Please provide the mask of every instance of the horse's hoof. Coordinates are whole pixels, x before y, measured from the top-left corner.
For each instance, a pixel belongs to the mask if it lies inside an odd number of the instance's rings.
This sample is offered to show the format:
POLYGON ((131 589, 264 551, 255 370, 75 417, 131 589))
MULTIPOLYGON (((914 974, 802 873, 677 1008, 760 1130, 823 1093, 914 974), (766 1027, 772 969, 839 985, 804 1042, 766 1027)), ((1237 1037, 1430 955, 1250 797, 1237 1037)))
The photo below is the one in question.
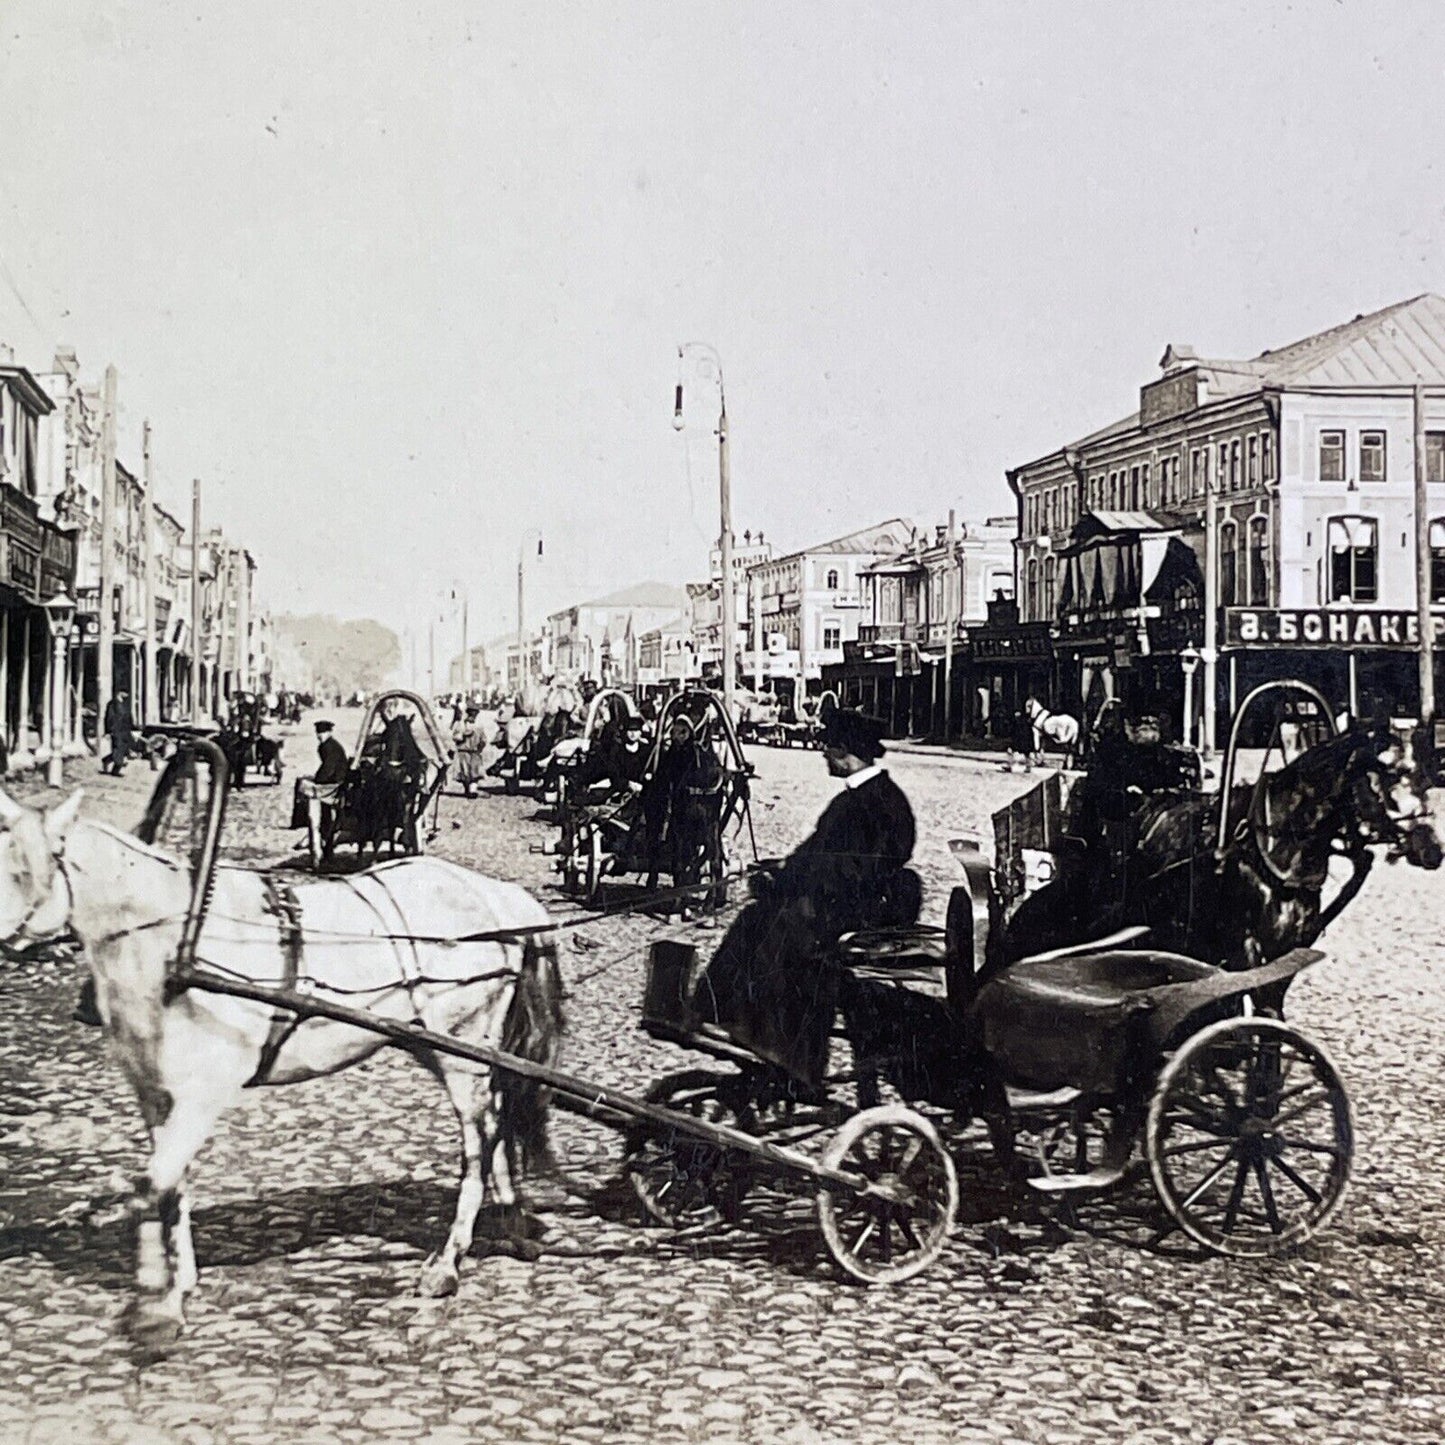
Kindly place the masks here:
POLYGON ((456 1295, 459 1289, 459 1275, 456 1269, 434 1256, 423 1266, 417 1292, 424 1298, 444 1298, 456 1295))
POLYGON ((141 1300, 133 1300, 126 1308, 121 1317, 120 1324, 122 1331, 133 1344, 148 1351, 163 1349, 175 1343, 180 1337, 184 1321, 180 1314, 161 1305, 141 1300))

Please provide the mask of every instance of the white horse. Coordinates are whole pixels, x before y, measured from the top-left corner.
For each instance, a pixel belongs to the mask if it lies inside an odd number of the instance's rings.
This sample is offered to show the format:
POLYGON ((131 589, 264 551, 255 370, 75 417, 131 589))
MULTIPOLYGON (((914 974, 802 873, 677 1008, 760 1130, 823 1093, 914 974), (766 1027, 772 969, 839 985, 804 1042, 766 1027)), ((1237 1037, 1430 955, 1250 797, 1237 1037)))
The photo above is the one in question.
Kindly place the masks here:
POLYGON ((1029 758, 1030 763, 1042 763, 1046 743, 1054 743, 1065 755, 1066 766, 1076 752, 1080 730, 1078 721, 1070 715, 1052 713, 1033 696, 1026 700, 1024 712, 1032 730, 1033 748, 1029 758))
MULTIPOLYGON (((151 1342, 173 1338, 182 1326, 184 1297, 197 1282, 185 1184, 187 1168, 245 1086, 310 1080, 362 1061, 384 1045, 381 1036, 319 1018, 300 1022, 265 1005, 197 990, 175 994, 168 986, 191 893, 190 872, 173 857, 105 824, 78 818, 80 793, 45 813, 22 807, 0 791, 0 942, 14 949, 55 937, 69 927, 84 946, 111 1050, 136 1092, 151 1142, 150 1160, 132 1201, 138 1228, 137 1296, 127 1314, 134 1333, 151 1342)), ((219 866, 197 952, 200 963, 253 982, 281 982, 289 977, 378 1015, 550 1064, 556 1060, 561 1031, 560 978, 553 935, 526 931, 547 926, 546 910, 521 889, 431 857, 394 861, 349 878, 296 885, 294 910, 276 907, 259 872, 219 866), (516 941, 457 943, 464 935, 521 929, 516 941)), ((516 1205, 510 1168, 546 1155, 545 1091, 517 1076, 416 1047, 416 1058, 444 1084, 461 1124, 463 1168, 455 1219, 445 1244, 422 1268, 420 1292, 434 1297, 454 1293, 484 1196, 506 1209, 516 1205)))

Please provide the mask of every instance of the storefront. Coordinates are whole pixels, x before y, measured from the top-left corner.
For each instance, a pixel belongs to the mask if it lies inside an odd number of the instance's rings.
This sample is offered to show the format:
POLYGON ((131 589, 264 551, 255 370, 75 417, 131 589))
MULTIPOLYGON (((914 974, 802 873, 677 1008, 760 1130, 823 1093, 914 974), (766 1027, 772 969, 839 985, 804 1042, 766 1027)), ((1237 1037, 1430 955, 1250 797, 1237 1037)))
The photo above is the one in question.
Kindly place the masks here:
POLYGON ((969 628, 968 641, 971 675, 965 700, 965 730, 973 736, 1003 740, 1013 737, 1017 719, 1030 695, 1052 708, 1056 706, 1054 627, 1048 622, 1019 622, 1016 601, 1000 597, 989 602, 987 623, 969 628))

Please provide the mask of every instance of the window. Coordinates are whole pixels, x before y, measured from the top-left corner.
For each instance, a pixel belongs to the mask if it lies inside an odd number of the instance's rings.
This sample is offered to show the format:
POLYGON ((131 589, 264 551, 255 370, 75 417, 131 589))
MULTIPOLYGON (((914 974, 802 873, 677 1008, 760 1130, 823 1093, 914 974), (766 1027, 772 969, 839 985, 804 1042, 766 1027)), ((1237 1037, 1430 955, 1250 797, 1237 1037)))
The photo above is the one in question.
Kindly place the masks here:
POLYGON ((1141 506, 1147 509, 1152 505, 1151 498, 1151 467, 1150 463, 1144 463, 1141 468, 1141 483, 1139 501, 1141 506))
POLYGON ((839 586, 839 574, 837 568, 830 568, 826 575, 825 587, 829 590, 837 590, 839 586))
POLYGON ((1263 462, 1263 478, 1265 482, 1275 481, 1274 441, 1272 433, 1266 432, 1263 436, 1262 442, 1263 462))
POLYGON ((1377 578, 1378 543, 1376 521, 1363 517, 1331 518, 1328 525, 1329 559, 1328 601, 1376 602, 1378 593, 1377 578))
POLYGON ((841 626, 837 623, 825 623, 823 630, 823 637, 822 646, 824 651, 838 651, 841 647, 841 626))
POLYGON ((1201 448, 1194 448, 1191 452, 1191 496, 1200 496, 1204 494, 1204 476, 1205 454, 1201 448))
POLYGON ((1249 602, 1251 606, 1267 606, 1269 599, 1268 574, 1268 520, 1262 516, 1255 516, 1250 520, 1248 543, 1248 582, 1249 602))
POLYGON ((1220 603, 1226 607, 1236 605, 1236 581, 1237 571, 1236 542, 1237 528, 1233 522, 1226 522, 1219 527, 1220 603))
POLYGON ((1445 603, 1445 518, 1431 521, 1429 528, 1430 568, 1430 599, 1432 603, 1445 603))
POLYGON ((1129 495, 1127 505, 1127 510, 1137 510, 1141 507, 1140 486, 1140 469, 1137 465, 1130 468, 1129 479, 1129 495))
POLYGON ((1426 477, 1428 482, 1445 482, 1445 432, 1435 432, 1425 433, 1425 447, 1426 477))
POLYGON ((1251 487, 1257 486, 1260 480, 1260 440, 1258 435, 1252 435, 1248 438, 1247 447, 1247 469, 1246 476, 1247 484, 1251 487))
POLYGON ((1241 446, 1239 440, 1235 439, 1230 445, 1229 480, 1229 491, 1238 491, 1241 484, 1241 446))
POLYGON ((1360 453, 1359 478, 1361 482, 1383 482, 1386 478, 1386 432, 1377 430, 1360 432, 1360 453))
POLYGON ((1056 558, 1051 555, 1046 560, 1044 566, 1043 607, 1043 617, 1048 618, 1053 617, 1055 602, 1056 567, 1056 558))
POLYGON ((1031 558, 1027 565, 1027 620, 1039 620, 1039 566, 1037 558, 1031 558))
POLYGON ((1340 430, 1326 430, 1319 433, 1319 477, 1320 481, 1337 482, 1344 482, 1344 455, 1345 433, 1340 430))

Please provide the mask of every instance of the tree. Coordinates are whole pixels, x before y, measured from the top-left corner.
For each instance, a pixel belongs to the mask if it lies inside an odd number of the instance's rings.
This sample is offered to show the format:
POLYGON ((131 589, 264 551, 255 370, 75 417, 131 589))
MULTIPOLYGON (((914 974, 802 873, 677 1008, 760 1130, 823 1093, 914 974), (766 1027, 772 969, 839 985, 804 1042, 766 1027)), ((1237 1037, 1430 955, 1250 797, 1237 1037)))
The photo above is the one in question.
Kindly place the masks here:
POLYGON ((371 619, 345 620, 318 614, 299 616, 283 614, 274 619, 278 659, 278 676, 288 687, 326 697, 344 698, 355 692, 374 693, 400 665, 401 651, 397 636, 387 627, 371 619))

